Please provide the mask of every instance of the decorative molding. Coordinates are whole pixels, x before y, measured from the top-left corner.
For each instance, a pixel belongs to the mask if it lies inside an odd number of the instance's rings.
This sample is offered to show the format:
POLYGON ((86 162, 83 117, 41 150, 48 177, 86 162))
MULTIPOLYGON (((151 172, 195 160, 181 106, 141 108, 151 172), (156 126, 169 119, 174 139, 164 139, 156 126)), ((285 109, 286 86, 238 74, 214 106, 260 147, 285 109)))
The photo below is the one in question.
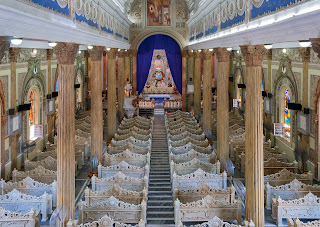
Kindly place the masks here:
POLYGON ((267 53, 267 49, 263 46, 265 45, 248 45, 246 46, 240 46, 241 50, 242 53, 247 67, 252 67, 261 66, 263 62, 264 58, 267 53))
POLYGON ((202 55, 205 61, 206 60, 211 60, 213 53, 214 52, 209 50, 209 49, 206 49, 202 50, 202 55))
POLYGON ((118 51, 119 50, 115 48, 111 48, 111 49, 106 51, 106 53, 108 57, 108 59, 115 59, 118 51))
POLYGON ((304 48, 299 48, 300 55, 301 55, 303 63, 304 62, 309 62, 310 60, 311 55, 310 52, 311 48, 307 47, 302 47, 304 48))
POLYGON ((89 50, 88 49, 89 57, 90 55, 92 61, 101 61, 101 58, 103 54, 105 48, 101 46, 94 46, 93 49, 89 50))
POLYGON ((77 53, 79 46, 78 44, 68 43, 61 43, 61 42, 57 44, 53 49, 57 57, 58 64, 74 64, 74 63, 77 53))
POLYGON ((229 62, 230 60, 230 56, 231 52, 226 49, 228 48, 216 48, 215 51, 218 61, 219 62, 229 62))
POLYGON ((9 48, 9 56, 10 62, 17 62, 17 59, 19 55, 21 49, 19 48, 9 48))
POLYGON ((1 61, 4 56, 6 51, 8 51, 8 50, 10 46, 10 42, 8 41, 0 41, 0 63, 1 61))

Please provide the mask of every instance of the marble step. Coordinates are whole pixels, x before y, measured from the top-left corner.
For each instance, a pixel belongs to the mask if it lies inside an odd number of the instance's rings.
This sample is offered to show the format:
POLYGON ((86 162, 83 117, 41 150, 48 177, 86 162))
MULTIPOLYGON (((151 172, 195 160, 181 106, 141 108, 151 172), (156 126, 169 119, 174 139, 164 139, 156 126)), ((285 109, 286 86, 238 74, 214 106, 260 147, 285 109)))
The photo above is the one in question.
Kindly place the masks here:
POLYGON ((170 190, 166 191, 158 191, 148 192, 148 195, 151 196, 157 195, 158 196, 167 195, 171 195, 172 197, 172 191, 170 190))
POLYGON ((173 227, 176 225, 172 224, 147 224, 146 227, 173 227))
POLYGON ((149 179, 152 180, 150 179, 155 180, 159 180, 157 181, 167 179, 171 179, 170 173, 168 174, 162 174, 164 175, 159 174, 149 175, 149 179))
POLYGON ((148 222, 147 227, 150 224, 160 224, 158 225, 162 227, 163 226, 165 225, 163 224, 174 224, 174 217, 170 217, 156 218, 153 217, 151 218, 152 217, 148 218, 147 216, 147 224, 148 222))
POLYGON ((163 175, 170 174, 170 171, 169 170, 165 171, 152 171, 151 169, 150 173, 153 175, 163 175))
POLYGON ((148 208, 152 208, 153 206, 157 207, 162 206, 172 206, 173 208, 173 200, 148 200, 147 205, 148 208))
POLYGON ((151 182, 149 182, 149 186, 156 186, 163 185, 164 186, 171 185, 171 182, 169 178, 167 182, 160 182, 152 180, 149 181, 151 182), (150 184, 154 184, 152 185, 150 185, 150 184))
POLYGON ((157 191, 168 191, 172 189, 171 186, 172 185, 168 186, 150 186, 148 191, 150 192, 157 191))
POLYGON ((147 212, 150 211, 159 211, 163 210, 168 211, 172 211, 174 210, 173 206, 151 206, 153 207, 149 207, 147 208, 147 212))
POLYGON ((174 215, 173 211, 165 211, 161 212, 157 211, 159 212, 155 212, 149 213, 147 211, 147 220, 150 220, 150 218, 159 218, 166 217, 171 218, 169 217, 174 217, 174 215))
POLYGON ((151 162, 151 169, 155 169, 159 168, 163 169, 164 168, 169 169, 170 167, 169 166, 169 162, 168 162, 161 164, 162 163, 152 164, 151 162))

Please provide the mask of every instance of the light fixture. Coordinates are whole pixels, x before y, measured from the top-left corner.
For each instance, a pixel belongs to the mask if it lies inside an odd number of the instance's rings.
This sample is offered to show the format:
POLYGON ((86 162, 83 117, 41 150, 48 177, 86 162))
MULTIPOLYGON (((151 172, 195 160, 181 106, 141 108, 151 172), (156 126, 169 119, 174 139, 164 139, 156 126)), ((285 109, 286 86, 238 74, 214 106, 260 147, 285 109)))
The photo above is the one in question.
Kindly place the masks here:
POLYGON ((287 49, 284 48, 282 51, 284 54, 287 53, 287 49))
POLYGON ((32 53, 35 55, 37 54, 37 49, 33 49, 32 53))
POLYGON ((48 42, 48 44, 50 47, 54 47, 58 44, 55 42, 48 42))
POLYGON ((81 54, 81 50, 80 51, 79 49, 78 54, 81 54))
POLYGON ((193 53, 193 50, 190 51, 193 53))
POLYGON ((199 52, 203 51, 201 50, 201 49, 197 51, 199 52))
POLYGON ((229 51, 232 51, 232 47, 230 47, 226 49, 229 51))
POLYGON ((122 49, 118 49, 118 52, 122 51, 120 50, 122 49))
POLYGON ((271 44, 265 44, 264 47, 269 50, 270 48, 271 50, 273 45, 271 44))
POLYGON ((110 52, 111 48, 106 48, 108 52, 109 50, 110 52))
POLYGON ((240 54, 240 50, 237 50, 237 54, 240 54))
POLYGON ((88 45, 87 47, 89 50, 93 49, 93 46, 92 45, 88 45))
POLYGON ((309 47, 311 44, 312 43, 308 40, 301 40, 300 42, 299 40, 299 45, 302 47, 309 47))
POLYGON ((214 50, 212 48, 208 50, 211 52, 214 50))
POLYGON ((125 49, 125 53, 126 52, 129 50, 125 49))
POLYGON ((12 44, 15 45, 20 45, 22 43, 22 39, 20 38, 13 38, 11 41, 12 44))

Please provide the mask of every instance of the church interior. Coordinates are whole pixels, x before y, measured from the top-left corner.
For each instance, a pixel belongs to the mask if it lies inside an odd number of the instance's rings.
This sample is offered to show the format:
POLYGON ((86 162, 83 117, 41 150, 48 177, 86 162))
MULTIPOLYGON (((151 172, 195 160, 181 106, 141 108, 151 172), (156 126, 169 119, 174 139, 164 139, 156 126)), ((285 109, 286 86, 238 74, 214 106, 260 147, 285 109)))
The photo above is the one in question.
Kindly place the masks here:
POLYGON ((0 226, 27 227, 45 226, 84 227, 254 227, 275 226, 303 227, 320 226, 320 0, 0 0, 0 226))

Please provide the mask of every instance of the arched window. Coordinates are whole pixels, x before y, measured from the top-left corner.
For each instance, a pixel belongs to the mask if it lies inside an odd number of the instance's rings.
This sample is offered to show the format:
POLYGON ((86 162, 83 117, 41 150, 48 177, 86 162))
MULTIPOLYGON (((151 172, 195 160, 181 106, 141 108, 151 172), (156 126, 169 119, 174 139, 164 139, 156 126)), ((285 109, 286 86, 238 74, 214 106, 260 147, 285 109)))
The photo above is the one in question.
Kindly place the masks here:
POLYGON ((288 107, 289 102, 290 104, 291 96, 290 92, 286 87, 283 91, 283 96, 282 105, 283 109, 282 118, 282 122, 286 124, 286 127, 283 128, 283 138, 288 141, 290 141, 290 137, 291 137, 290 133, 291 117, 291 112, 288 107))
POLYGON ((32 140, 37 139, 34 137, 33 128, 34 126, 38 124, 39 124, 39 97, 37 91, 34 89, 30 91, 29 96, 29 103, 31 104, 29 112, 29 139, 32 140))

